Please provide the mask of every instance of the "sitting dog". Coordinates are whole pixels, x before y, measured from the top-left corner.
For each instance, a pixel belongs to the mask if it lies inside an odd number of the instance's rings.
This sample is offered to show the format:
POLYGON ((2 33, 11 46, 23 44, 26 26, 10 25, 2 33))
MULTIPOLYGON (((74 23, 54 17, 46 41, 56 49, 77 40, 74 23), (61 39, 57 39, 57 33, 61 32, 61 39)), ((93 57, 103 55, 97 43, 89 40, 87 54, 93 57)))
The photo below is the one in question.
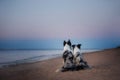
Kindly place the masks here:
POLYGON ((86 61, 83 60, 83 57, 81 52, 80 54, 81 44, 76 45, 72 45, 71 47, 71 42, 69 39, 68 41, 64 41, 63 44, 64 47, 63 52, 62 59, 63 57, 63 64, 62 68, 56 70, 56 72, 62 71, 61 72, 72 70, 73 72, 73 70, 77 70, 89 68, 89 66, 88 66, 86 61), (72 48, 73 46, 73 50, 72 48))
POLYGON ((73 49, 74 61, 76 68, 76 70, 88 68, 90 66, 88 66, 86 61, 84 61, 82 53, 80 52, 81 46, 81 44, 76 44, 78 45, 72 45, 73 49))
POLYGON ((63 56, 62 54, 63 60, 63 66, 61 70, 62 71, 73 70, 74 65, 73 62, 74 55, 73 55, 71 47, 71 41, 69 39, 68 41, 64 41, 63 44, 64 47, 63 52, 63 56))
POLYGON ((77 44, 79 45, 72 45, 73 49, 74 61, 74 63, 79 65, 80 64, 80 60, 82 60, 83 59, 82 54, 80 51, 81 47, 81 44, 77 44))

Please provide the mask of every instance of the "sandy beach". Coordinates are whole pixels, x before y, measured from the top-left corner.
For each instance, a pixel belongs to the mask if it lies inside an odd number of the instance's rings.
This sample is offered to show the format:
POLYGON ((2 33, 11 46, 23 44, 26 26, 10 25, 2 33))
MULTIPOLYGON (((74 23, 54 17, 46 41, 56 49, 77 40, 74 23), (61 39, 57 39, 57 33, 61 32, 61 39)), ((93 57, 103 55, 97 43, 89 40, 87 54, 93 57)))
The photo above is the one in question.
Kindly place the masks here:
POLYGON ((76 71, 58 72, 54 72, 58 69, 62 67, 62 58, 56 58, 42 61, 34 63, 24 64, 2 68, 0 70, 0 80, 120 80, 120 48, 115 48, 117 49, 111 49, 99 51, 84 54, 85 59, 92 68, 90 69, 76 71))

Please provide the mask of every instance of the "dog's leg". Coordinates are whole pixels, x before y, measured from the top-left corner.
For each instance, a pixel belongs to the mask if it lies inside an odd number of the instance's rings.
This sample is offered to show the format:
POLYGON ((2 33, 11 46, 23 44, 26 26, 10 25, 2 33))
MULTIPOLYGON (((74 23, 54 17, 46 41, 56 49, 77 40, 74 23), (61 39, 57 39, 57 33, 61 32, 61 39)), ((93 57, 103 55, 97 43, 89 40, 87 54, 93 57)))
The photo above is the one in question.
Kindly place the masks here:
POLYGON ((63 59, 63 66, 65 62, 64 61, 63 59))

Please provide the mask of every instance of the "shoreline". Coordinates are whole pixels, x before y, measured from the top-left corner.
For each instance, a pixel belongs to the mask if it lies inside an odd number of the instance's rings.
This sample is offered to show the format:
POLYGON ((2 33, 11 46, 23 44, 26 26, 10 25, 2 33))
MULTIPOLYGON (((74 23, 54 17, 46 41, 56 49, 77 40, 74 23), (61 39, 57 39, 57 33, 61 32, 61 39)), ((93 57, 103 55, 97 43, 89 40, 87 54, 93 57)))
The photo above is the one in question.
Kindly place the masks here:
MULTIPOLYGON (((14 66, 16 66, 24 64, 32 64, 44 61, 58 58, 61 58, 60 55, 59 56, 53 57, 47 59, 43 59, 36 61, 30 61, 26 59, 23 59, 9 62, 4 63, 0 63, 1 64, 3 65, 0 65, 0 69, 3 68, 14 66)), ((101 50, 94 50, 91 52, 83 52, 83 54, 92 54, 98 52, 109 50, 112 50, 110 49, 105 49, 101 50)), ((115 49, 117 48, 113 48, 111 49, 115 49)))
POLYGON ((83 54, 85 59, 92 68, 91 69, 75 71, 60 72, 56 73, 55 71, 60 68, 61 68, 63 63, 61 62, 63 61, 61 57, 59 57, 52 59, 41 61, 33 63, 21 64, 13 66, 1 68, 0 71, 0 80, 32 80, 118 80, 120 79, 119 74, 120 76, 120 68, 119 70, 120 64, 119 65, 120 58, 120 48, 113 48, 115 49, 110 49, 99 51, 91 52, 83 54))
MULTIPOLYGON (((26 63, 32 63, 41 61, 48 60, 53 58, 53 59, 57 57, 61 57, 62 55, 62 50, 54 50, 50 51, 52 50, 48 51, 50 50, 46 51, 47 50, 43 51, 39 50, 41 51, 30 51, 32 50, 28 51, 30 50, 26 51, 16 51, 12 50, 14 51, 8 51, 10 52, 4 51, 6 52, 1 52, 2 56, 1 54, 0 56, 4 57, 1 59, 0 60, 1 60, 3 61, 1 61, 0 62, 0 68, 5 67, 7 67, 21 64, 26 63), (22 56, 25 58, 20 57, 20 58, 18 56, 22 56), (25 57, 23 55, 29 55, 25 57), (14 55, 18 54, 19 55, 15 56, 14 55), (5 59, 4 61, 3 58, 4 59, 4 58, 5 58, 5 59), (11 57, 12 60, 10 60, 11 57), (6 56, 9 55, 11 56, 6 56), (52 54, 49 54, 50 53, 52 54), (15 58, 16 57, 18 58, 15 58)), ((82 53, 87 53, 92 52, 99 51, 101 50, 81 50, 82 53)))

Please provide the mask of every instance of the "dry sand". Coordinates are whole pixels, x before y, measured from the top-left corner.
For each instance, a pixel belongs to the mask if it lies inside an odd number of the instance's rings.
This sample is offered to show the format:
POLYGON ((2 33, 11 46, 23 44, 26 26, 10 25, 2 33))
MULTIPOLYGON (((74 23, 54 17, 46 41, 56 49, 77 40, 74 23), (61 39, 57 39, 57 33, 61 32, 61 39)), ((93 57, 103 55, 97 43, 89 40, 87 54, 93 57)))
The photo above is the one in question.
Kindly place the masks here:
POLYGON ((120 48, 116 48, 118 49, 112 49, 100 51, 88 53, 89 54, 84 54, 84 57, 85 59, 92 68, 90 69, 76 71, 58 72, 56 73, 55 71, 62 66, 62 58, 58 58, 42 61, 34 63, 28 64, 22 64, 5 68, 0 69, 0 80, 120 80, 120 48))

